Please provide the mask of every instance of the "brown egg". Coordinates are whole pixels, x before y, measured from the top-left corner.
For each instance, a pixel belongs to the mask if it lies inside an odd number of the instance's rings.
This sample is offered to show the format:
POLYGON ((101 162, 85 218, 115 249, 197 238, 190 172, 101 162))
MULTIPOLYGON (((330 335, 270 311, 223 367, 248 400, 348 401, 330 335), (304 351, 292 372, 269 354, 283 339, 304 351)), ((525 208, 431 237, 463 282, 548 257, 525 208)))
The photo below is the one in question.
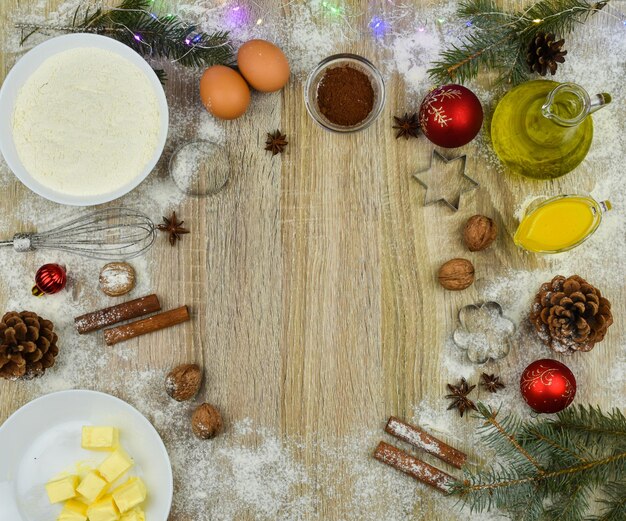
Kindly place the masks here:
POLYGON ((241 73, 251 86, 258 91, 269 92, 280 90, 289 81, 290 69, 287 59, 281 50, 273 44, 264 40, 255 39, 247 42, 239 48, 237 60, 239 69, 241 73))
POLYGON ((250 101, 250 91, 248 86, 242 76, 231 68, 220 65, 215 65, 207 69, 203 74, 200 81, 200 95, 203 103, 208 111, 215 116, 221 119, 235 119, 245 113, 250 101))

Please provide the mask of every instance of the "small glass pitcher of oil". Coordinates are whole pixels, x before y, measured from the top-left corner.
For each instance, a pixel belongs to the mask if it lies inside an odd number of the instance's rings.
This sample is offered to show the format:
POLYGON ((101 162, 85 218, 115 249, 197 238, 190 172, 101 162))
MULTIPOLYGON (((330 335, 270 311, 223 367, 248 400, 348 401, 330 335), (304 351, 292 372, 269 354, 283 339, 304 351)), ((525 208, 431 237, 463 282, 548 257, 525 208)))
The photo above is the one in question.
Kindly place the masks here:
POLYGON ((607 201, 597 202, 591 197, 579 195, 562 195, 549 198, 542 197, 532 202, 527 209, 514 236, 515 245, 532 252, 541 253, 561 253, 574 248, 581 244, 595 232, 601 223, 603 214, 611 209, 611 203, 607 201))
POLYGON ((496 107, 491 126, 491 135, 494 148, 501 161, 512 171, 530 178, 543 180, 552 179, 565 175, 579 165, 588 153, 593 137, 593 123, 590 114, 611 102, 611 96, 605 93, 591 97, 583 88, 573 83, 559 83, 546 80, 534 80, 519 85, 506 94, 496 107))

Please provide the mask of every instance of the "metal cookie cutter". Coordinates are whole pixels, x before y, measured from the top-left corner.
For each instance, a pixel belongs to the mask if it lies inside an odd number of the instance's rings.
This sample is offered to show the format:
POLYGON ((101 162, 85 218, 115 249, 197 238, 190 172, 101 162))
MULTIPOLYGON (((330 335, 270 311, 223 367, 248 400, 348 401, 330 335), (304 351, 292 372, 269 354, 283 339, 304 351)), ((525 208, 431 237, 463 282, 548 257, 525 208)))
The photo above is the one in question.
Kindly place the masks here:
POLYGON ((460 206, 461 195, 465 193, 479 188, 480 184, 471 178, 465 173, 467 154, 448 159, 435 149, 433 149, 430 166, 426 169, 412 175, 426 190, 424 202, 424 207, 441 201, 454 211, 458 211, 460 206), (459 160, 462 161, 462 168, 453 174, 436 172, 434 168, 436 162, 441 162, 447 165, 459 160))
POLYGON ((491 359, 496 360, 506 357, 511 349, 513 335, 515 331, 515 324, 504 315, 502 308, 498 302, 489 301, 482 304, 471 304, 460 309, 458 317, 460 325, 453 333, 453 341, 458 347, 466 352, 470 361, 477 364, 482 364, 491 359))

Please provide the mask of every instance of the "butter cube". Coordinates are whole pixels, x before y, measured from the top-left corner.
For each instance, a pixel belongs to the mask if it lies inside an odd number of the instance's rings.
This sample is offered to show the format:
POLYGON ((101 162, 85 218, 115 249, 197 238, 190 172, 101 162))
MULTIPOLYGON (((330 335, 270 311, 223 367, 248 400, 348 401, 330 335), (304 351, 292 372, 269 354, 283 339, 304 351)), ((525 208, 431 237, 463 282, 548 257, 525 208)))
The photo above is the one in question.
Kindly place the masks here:
POLYGON ((113 500, 112 496, 109 495, 87 507, 87 516, 90 521, 119 521, 120 515, 118 510, 113 500))
POLYGON ((112 493, 113 498, 120 512, 124 513, 145 501, 147 493, 146 488, 141 478, 134 477, 131 478, 125 483, 116 488, 112 493))
POLYGON ((119 431, 117 428, 104 426, 83 426, 81 444, 82 448, 97 451, 112 451, 119 447, 119 431))
POLYGON ((133 460, 130 457, 123 449, 119 448, 109 455, 101 464, 98 468, 98 470, 103 477, 110 483, 115 481, 131 468, 134 464, 133 460))
POLYGON ((71 499, 65 503, 64 507, 62 511, 56 521, 87 521, 87 505, 79 501, 71 499))
POLYGON ((145 521, 145 515, 143 511, 139 508, 136 508, 132 510, 123 514, 120 521, 145 521))
POLYGON ((76 497, 76 489, 79 480, 77 476, 71 475, 57 480, 51 481, 45 485, 46 491, 48 495, 50 503, 57 503, 76 497))
POLYGON ((80 495, 86 499, 88 503, 93 503, 106 492, 108 485, 107 481, 102 478, 96 471, 91 471, 87 473, 78 486, 76 490, 80 495))

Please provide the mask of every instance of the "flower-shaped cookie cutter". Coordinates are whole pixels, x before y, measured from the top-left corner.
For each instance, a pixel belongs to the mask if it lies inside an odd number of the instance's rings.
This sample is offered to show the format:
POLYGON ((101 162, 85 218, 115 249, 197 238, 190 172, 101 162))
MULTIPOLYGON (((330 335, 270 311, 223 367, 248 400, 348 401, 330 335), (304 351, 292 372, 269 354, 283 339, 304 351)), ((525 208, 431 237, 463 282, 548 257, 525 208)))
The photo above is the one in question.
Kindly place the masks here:
POLYGON ((491 360, 501 359, 507 356, 511 348, 513 334, 516 328, 514 323, 504 315, 502 308, 498 302, 489 301, 481 304, 471 304, 460 309, 458 319, 460 324, 453 334, 453 341, 460 349, 465 350, 470 361, 474 363, 481 364, 491 360))

